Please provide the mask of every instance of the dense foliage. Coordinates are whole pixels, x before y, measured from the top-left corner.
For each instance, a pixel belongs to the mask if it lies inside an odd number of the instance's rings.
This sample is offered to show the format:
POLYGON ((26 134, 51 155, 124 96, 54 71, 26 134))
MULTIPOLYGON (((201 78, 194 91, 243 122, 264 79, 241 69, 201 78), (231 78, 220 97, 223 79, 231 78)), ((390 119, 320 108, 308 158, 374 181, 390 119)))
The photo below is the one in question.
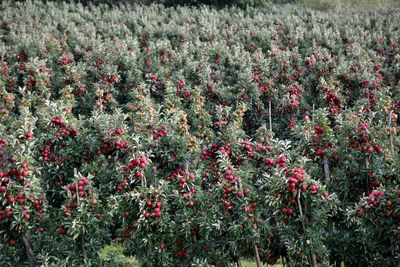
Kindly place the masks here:
POLYGON ((228 266, 237 262, 239 258, 258 255, 261 261, 271 264, 282 258, 288 266, 331 266, 343 262, 348 266, 400 266, 400 192, 399 165, 400 59, 398 13, 325 13, 277 8, 266 10, 247 9, 169 8, 162 6, 90 6, 36 2, 0 4, 0 266, 38 265, 49 266, 113 266, 113 262, 101 262, 97 251, 111 242, 122 242, 126 255, 134 255, 143 266, 228 266))
MULTIPOLYGON (((142 5, 157 4, 161 4, 169 7, 174 6, 196 6, 207 5, 214 8, 221 8, 229 6, 235 6, 244 9, 248 7, 267 7, 273 4, 283 4, 294 3, 294 0, 55 0, 51 2, 70 3, 77 3, 85 5, 100 5, 104 4, 109 5, 128 5, 137 4, 142 5)), ((35 0, 37 1, 46 2, 50 2, 47 0, 35 0)), ((16 0, 15 1, 24 2, 27 0, 16 0)))

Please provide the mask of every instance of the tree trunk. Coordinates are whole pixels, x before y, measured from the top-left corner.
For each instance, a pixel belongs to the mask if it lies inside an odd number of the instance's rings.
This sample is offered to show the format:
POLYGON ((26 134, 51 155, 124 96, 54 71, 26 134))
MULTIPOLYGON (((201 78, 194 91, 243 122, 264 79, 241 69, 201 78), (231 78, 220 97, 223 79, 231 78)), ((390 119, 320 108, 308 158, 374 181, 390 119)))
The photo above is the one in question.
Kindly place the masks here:
POLYGON ((312 267, 317 267, 318 265, 317 260, 315 254, 312 254, 311 257, 312 263, 312 267))
POLYGON ((240 259, 238 256, 235 260, 237 267, 242 267, 240 260, 240 259))
POLYGON ((22 238, 22 240, 25 246, 27 255, 30 263, 31 267, 34 267, 35 265, 35 257, 30 240, 30 239, 28 235, 23 235, 22 238))
POLYGON ((259 253, 257 245, 255 245, 254 248, 255 258, 256 262, 256 266, 258 267, 262 267, 261 261, 260 260, 259 253))

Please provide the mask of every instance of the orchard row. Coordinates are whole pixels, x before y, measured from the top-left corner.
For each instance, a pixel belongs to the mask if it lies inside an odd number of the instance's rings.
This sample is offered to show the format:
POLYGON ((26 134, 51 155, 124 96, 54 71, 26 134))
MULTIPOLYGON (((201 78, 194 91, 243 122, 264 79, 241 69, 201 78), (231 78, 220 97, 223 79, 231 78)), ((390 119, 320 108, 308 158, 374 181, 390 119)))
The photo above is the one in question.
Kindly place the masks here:
POLYGON ((281 258, 289 266, 331 266, 343 262, 349 266, 400 266, 400 193, 399 180, 400 47, 399 14, 394 12, 378 13, 323 13, 285 8, 243 10, 152 6, 87 6, 26 1, 22 3, 1 3, 0 8, 0 261, 1 266, 31 265, 68 266, 118 266, 114 259, 101 260, 97 252, 110 242, 121 242, 126 255, 135 256, 143 266, 230 266, 246 256, 271 265, 281 258))

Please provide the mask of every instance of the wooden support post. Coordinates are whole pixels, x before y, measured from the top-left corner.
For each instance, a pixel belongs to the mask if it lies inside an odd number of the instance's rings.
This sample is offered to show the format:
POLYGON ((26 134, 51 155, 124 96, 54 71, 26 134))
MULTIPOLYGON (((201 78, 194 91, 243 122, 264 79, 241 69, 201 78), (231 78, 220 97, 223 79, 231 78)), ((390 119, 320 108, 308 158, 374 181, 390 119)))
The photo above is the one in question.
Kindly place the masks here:
POLYGON ((270 100, 269 103, 269 113, 268 111, 269 115, 269 127, 271 133, 272 131, 272 104, 270 100))
MULTIPOLYGON (((315 254, 311 254, 309 258, 310 262, 310 265, 313 267, 318 267, 317 259, 316 258, 315 254)), ((298 194, 297 201, 299 208, 300 216, 303 217, 303 212, 300 198, 300 194, 298 194)), ((305 231, 305 226, 303 220, 302 222, 302 226, 304 231, 305 231)))
POLYGON ((314 117, 315 107, 315 103, 313 103, 312 112, 312 121, 314 124, 314 117))
POLYGON ((330 177, 329 161, 327 156, 325 155, 324 154, 323 160, 324 174, 326 182, 329 183, 331 178, 330 177))
POLYGON ((392 128, 391 130, 392 126, 391 127, 392 119, 392 115, 393 111, 392 109, 389 113, 388 118, 388 125, 390 136, 390 145, 393 158, 395 154, 395 152, 393 143, 393 139, 392 128))

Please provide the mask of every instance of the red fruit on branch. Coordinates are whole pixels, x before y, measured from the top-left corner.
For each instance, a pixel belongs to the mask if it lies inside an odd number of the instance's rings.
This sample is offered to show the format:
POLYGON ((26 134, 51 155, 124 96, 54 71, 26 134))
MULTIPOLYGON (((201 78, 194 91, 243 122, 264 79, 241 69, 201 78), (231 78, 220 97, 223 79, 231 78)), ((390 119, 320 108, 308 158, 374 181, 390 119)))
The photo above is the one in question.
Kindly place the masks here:
POLYGON ((266 161, 265 159, 265 164, 269 166, 274 166, 274 160, 272 159, 267 159, 266 161))
POLYGON ((316 133, 318 134, 322 134, 324 132, 324 128, 322 126, 318 125, 317 124, 314 128, 316 133))
POLYGON ((139 180, 140 179, 142 178, 142 172, 137 171, 136 173, 135 171, 135 178, 139 180))
POLYGON ((66 235, 67 233, 67 229, 62 226, 62 228, 61 226, 59 230, 62 235, 66 235))
POLYGON ((68 210, 65 210, 63 214, 64 214, 64 217, 66 217, 70 215, 71 215, 72 211, 70 209, 66 209, 68 210))
POLYGON ((154 218, 160 218, 161 217, 161 213, 159 212, 155 212, 150 215, 154 218))
POLYGON ((32 140, 33 136, 33 132, 31 131, 29 131, 24 134, 24 135, 27 140, 32 140))
POLYGON ((282 168, 286 167, 286 162, 287 160, 285 156, 283 155, 282 155, 278 157, 277 161, 277 165, 278 167, 282 167, 282 168))
POLYGON ((338 163, 340 162, 340 157, 337 155, 333 155, 333 157, 332 157, 335 162, 338 163))
POLYGON ((375 144, 374 143, 373 147, 377 154, 382 154, 383 150, 379 145, 375 144))
POLYGON ((311 185, 309 188, 310 192, 314 194, 318 192, 319 189, 318 186, 314 185, 311 185))
POLYGON ((229 194, 230 193, 233 191, 232 188, 228 187, 225 187, 225 192, 229 194))
POLYGON ((122 135, 124 131, 123 128, 117 128, 116 131, 117 134, 121 136, 122 135))
POLYGON ((323 149, 319 148, 316 150, 316 155, 322 157, 326 154, 325 153, 323 149))
POLYGON ((232 203, 229 201, 225 201, 224 205, 227 209, 228 208, 232 207, 232 203))
POLYGON ((293 215, 294 213, 293 209, 289 208, 287 208, 287 212, 285 212, 289 215, 293 215))
POLYGON ((361 209, 356 212, 357 217, 362 218, 364 214, 364 211, 361 209))

